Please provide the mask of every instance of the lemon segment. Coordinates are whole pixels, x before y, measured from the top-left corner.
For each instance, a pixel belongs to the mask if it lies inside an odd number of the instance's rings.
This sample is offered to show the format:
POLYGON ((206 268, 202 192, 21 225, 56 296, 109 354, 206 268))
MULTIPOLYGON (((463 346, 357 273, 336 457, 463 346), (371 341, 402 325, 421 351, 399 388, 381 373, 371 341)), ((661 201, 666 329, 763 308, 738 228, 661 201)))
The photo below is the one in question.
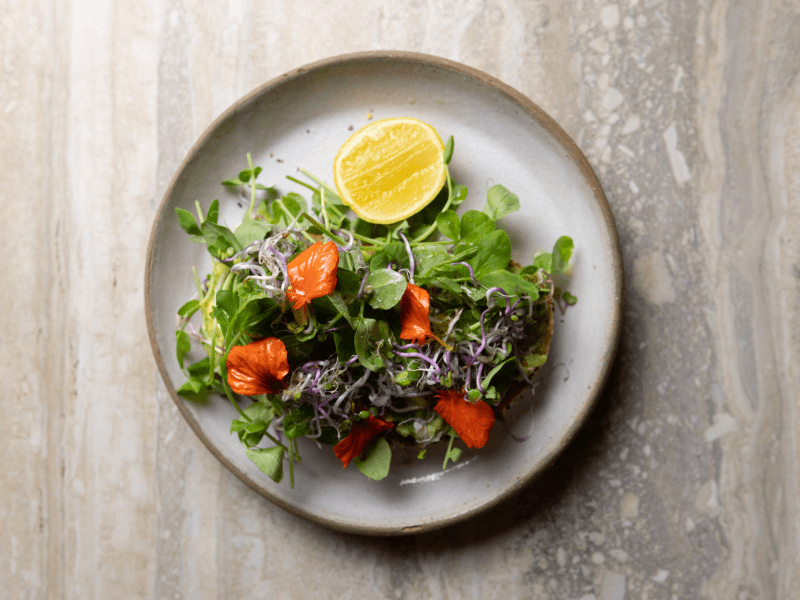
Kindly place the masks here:
POLYGON ((404 117, 384 119, 372 123, 355 132, 343 145, 337 154, 334 163, 334 184, 343 202, 361 218, 369 222, 380 224, 395 223, 411 216, 423 208, 434 199, 447 180, 444 159, 444 144, 433 127, 417 119, 404 117))

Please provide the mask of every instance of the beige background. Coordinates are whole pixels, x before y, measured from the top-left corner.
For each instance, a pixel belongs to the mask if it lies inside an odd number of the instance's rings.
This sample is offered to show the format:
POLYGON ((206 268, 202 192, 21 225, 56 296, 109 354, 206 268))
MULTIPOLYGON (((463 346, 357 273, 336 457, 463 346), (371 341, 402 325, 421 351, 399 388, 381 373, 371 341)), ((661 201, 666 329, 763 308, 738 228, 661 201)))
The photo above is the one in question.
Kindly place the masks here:
POLYGON ((0 1, 0 252, 0 333, 2 392, 0 431, 0 598, 128 598, 392 598, 711 599, 800 598, 800 488, 800 99, 800 2, 796 0, 411 0, 400 2, 201 0, 0 1), (221 467, 183 422, 159 379, 147 339, 143 303, 143 268, 150 227, 165 187, 194 139, 233 101, 270 78, 318 58, 369 49, 414 50, 460 61, 500 78, 540 104, 573 136, 594 166, 612 204, 623 246, 628 294, 620 354, 600 404, 577 439, 552 469, 511 502, 453 529, 407 538, 380 539, 345 535, 311 525, 266 502, 221 467))

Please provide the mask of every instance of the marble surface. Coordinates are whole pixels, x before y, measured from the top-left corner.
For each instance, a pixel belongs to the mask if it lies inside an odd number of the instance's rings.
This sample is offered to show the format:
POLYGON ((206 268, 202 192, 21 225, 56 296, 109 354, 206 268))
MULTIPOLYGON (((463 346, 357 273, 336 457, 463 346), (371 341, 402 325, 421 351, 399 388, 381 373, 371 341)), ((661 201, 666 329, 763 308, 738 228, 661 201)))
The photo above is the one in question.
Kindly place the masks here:
POLYGON ((370 3, 219 0, 0 1, 0 200, 2 397, 0 425, 0 598, 304 598, 422 598, 679 599, 747 600, 800 597, 800 410, 800 2, 796 0, 414 0, 370 3), (383 539, 336 533, 298 519, 263 500, 222 467, 188 429, 160 381, 146 334, 143 293, 145 251, 155 211, 174 171, 197 136, 232 102, 266 80, 308 62, 340 53, 375 49, 411 50, 439 55, 485 70, 534 99, 572 135, 597 171, 615 214, 624 252, 627 291, 621 348, 602 400, 575 441, 543 477, 495 510, 454 528, 417 536, 383 539))

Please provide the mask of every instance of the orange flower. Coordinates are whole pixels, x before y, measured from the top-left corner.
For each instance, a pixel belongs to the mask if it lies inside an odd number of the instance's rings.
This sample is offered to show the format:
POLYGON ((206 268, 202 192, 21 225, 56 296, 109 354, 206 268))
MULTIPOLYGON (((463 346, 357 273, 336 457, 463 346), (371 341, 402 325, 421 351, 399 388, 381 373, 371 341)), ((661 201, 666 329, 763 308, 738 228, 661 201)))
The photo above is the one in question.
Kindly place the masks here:
POLYGON ((279 393, 285 389, 287 384, 282 381, 289 372, 286 347, 282 341, 276 338, 265 338, 240 346, 234 346, 229 353, 226 362, 228 383, 233 391, 238 394, 251 396, 268 393, 279 393))
POLYGON ((393 423, 389 423, 381 420, 369 414, 367 419, 362 421, 358 420, 353 422, 350 433, 346 437, 336 444, 334 451, 336 455, 343 463, 343 468, 347 467, 352 459, 360 455, 368 444, 376 435, 393 427, 393 423))
POLYGON ((428 338, 433 338, 450 351, 450 346, 433 334, 430 326, 429 311, 430 304, 428 292, 422 288, 407 282, 407 287, 400 301, 400 312, 401 328, 400 339, 408 340, 423 345, 428 338))
POLYGON ((429 293, 422 288, 407 282, 407 287, 400 301, 401 332, 399 337, 423 345, 428 337, 434 336, 430 327, 429 312, 429 293))
POLYGON ((325 244, 317 241, 287 264, 290 286, 287 292, 288 299, 293 303, 296 310, 301 308, 313 299, 325 296, 335 289, 337 282, 337 270, 339 259, 338 250, 334 242, 330 241, 325 244))
POLYGON ((479 400, 474 403, 467 401, 465 391, 443 390, 438 394, 434 396, 439 399, 434 409, 456 432, 469 448, 481 448, 486 444, 495 421, 495 416, 493 410, 486 402, 479 400))

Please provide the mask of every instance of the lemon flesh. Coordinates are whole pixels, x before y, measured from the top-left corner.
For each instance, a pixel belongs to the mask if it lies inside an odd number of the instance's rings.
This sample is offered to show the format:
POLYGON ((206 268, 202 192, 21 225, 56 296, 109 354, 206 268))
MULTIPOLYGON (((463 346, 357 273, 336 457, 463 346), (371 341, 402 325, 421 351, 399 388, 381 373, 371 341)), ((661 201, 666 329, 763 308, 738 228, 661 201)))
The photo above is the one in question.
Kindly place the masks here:
POLYGON ((423 208, 434 199, 445 183, 444 143, 433 127, 415 118, 390 118, 374 122, 357 131, 343 144, 334 161, 334 183, 342 201, 361 218, 371 223, 388 224, 406 219, 423 208))

